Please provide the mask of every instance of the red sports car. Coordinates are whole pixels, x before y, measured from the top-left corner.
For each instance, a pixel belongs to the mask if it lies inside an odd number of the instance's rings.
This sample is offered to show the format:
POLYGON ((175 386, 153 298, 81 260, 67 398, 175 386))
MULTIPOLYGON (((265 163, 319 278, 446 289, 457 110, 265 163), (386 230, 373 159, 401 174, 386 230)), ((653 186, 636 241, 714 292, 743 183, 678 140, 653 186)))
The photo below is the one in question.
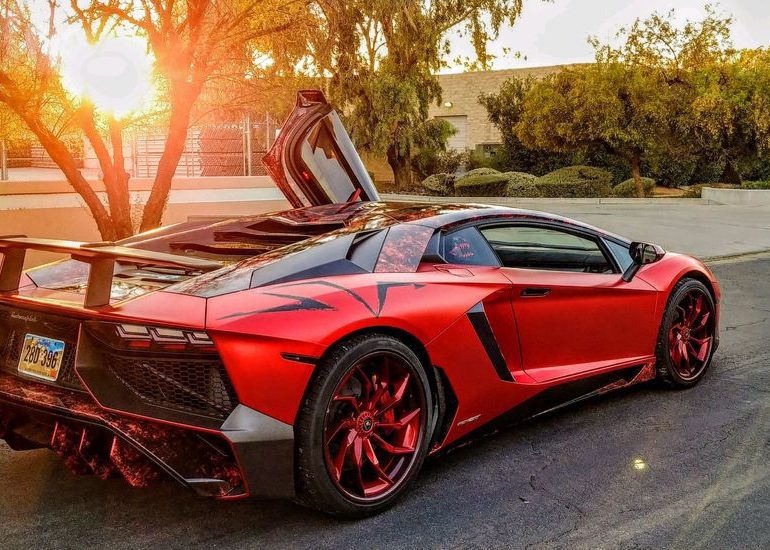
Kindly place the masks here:
POLYGON ((607 391, 654 379, 673 387, 690 387, 702 378, 717 347, 720 291, 714 275, 699 260, 629 240, 569 219, 540 212, 488 206, 378 202, 378 195, 339 118, 319 92, 303 92, 264 164, 295 209, 247 218, 185 223, 145 233, 117 243, 86 243, 14 237, 0 238, 0 435, 14 450, 51 447, 74 472, 123 477, 135 487, 169 477, 204 495, 225 499, 254 495, 292 498, 323 511, 348 516, 370 515, 391 506, 414 480, 425 458, 467 437, 481 427, 525 418, 607 391), (26 250, 55 251, 69 258, 23 272, 26 250))

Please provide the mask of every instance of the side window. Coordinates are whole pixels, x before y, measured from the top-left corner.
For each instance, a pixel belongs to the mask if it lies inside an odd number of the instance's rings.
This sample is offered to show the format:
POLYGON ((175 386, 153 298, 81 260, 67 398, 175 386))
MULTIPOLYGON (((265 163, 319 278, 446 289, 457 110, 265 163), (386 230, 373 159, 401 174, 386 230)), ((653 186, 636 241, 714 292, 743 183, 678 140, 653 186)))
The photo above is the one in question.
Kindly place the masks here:
POLYGON ((625 271, 633 262, 630 253, 628 245, 623 245, 611 240, 604 240, 610 249, 620 267, 621 271, 625 271))
POLYGON ((498 256, 505 267, 596 273, 614 273, 612 264, 603 252, 596 240, 555 229, 534 226, 518 225, 483 227, 481 232, 498 256))
POLYGON ((500 264, 497 258, 487 242, 475 227, 467 227, 445 235, 442 240, 442 248, 441 252, 444 259, 451 264, 486 266, 499 266, 500 264))

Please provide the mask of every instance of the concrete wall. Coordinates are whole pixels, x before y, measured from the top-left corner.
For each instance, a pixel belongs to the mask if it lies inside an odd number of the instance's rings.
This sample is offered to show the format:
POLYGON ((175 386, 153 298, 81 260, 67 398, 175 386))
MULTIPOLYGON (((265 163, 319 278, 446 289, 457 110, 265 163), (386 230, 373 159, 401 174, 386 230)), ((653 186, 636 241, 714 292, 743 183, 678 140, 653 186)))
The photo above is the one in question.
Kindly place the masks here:
POLYGON ((756 189, 725 189, 704 187, 702 190, 702 198, 717 203, 731 205, 770 205, 770 190, 756 189))
MULTIPOLYGON (((0 235, 23 235, 83 241, 97 241, 101 240, 95 224, 81 198, 64 182, 2 182, 0 186, 0 235)), ((174 180, 167 208, 163 218, 164 225, 182 222, 193 216, 216 216, 227 217, 251 215, 288 208, 288 203, 269 177, 223 177, 219 178, 178 178, 174 180)), ((152 181, 148 179, 132 179, 130 185, 132 203, 138 212, 148 198, 152 181)), ((27 265, 36 265, 60 257, 47 253, 29 252, 27 265)), ((94 188, 101 192, 103 188, 100 182, 93 182, 94 188)))

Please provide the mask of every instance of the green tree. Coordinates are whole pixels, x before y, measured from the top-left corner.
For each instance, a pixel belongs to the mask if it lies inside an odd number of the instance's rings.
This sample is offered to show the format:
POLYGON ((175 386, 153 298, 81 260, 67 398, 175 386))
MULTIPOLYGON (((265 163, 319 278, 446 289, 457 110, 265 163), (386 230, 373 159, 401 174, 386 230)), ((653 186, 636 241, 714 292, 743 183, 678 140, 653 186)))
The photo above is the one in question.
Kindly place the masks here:
POLYGON ((566 70, 535 85, 525 99, 520 122, 516 126, 516 134, 526 146, 558 151, 584 152, 592 150, 611 154, 628 161, 640 197, 644 195, 640 171, 644 161, 652 165, 675 151, 679 156, 713 158, 714 142, 718 144, 722 155, 729 159, 735 156, 745 136, 740 123, 746 119, 740 108, 730 101, 740 100, 741 94, 721 83, 735 54, 729 39, 730 18, 720 16, 711 6, 706 6, 704 19, 677 26, 673 10, 665 14, 654 13, 618 33, 619 46, 589 39, 596 52, 596 63, 590 66, 566 70), (719 116, 729 116, 728 123, 735 126, 725 131, 717 128, 719 116), (718 106, 722 113, 709 111, 710 106, 718 106))
POLYGON ((657 148, 665 137, 659 131, 667 125, 667 100, 657 85, 658 79, 649 73, 620 63, 609 62, 583 67, 566 69, 535 84, 524 100, 521 118, 516 126, 516 135, 526 147, 564 153, 600 150, 619 157, 628 162, 639 196, 645 196, 641 176, 641 163, 645 155, 657 148))
POLYGON ((504 81, 497 92, 479 95, 478 101, 486 110, 489 121, 493 123, 500 132, 502 143, 501 151, 502 155, 501 169, 526 172, 538 175, 542 175, 560 167, 570 164, 574 156, 572 152, 559 154, 539 149, 526 148, 516 134, 515 129, 521 118, 525 98, 537 81, 531 77, 524 78, 512 77, 504 81))
POLYGON ((328 77, 328 91, 333 101, 344 108, 346 122, 359 148, 386 155, 398 187, 408 185, 412 179, 412 160, 422 144, 433 143, 429 138, 428 110, 431 103, 440 101, 442 92, 435 75, 445 66, 449 50, 448 33, 456 31, 470 38, 477 58, 466 66, 488 67, 493 57, 487 50, 488 42, 497 37, 502 26, 514 23, 522 9, 522 0, 469 0, 462 2, 454 0, 320 0, 314 14, 316 24, 308 37, 311 54, 308 69, 328 77))

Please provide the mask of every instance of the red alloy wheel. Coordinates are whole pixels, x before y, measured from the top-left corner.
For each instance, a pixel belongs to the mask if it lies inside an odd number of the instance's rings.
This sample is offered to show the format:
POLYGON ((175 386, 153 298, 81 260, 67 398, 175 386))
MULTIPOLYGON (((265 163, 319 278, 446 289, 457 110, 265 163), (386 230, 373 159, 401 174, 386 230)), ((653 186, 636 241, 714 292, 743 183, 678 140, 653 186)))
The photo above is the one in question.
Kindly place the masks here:
POLYGON ((423 435, 423 418, 426 409, 424 391, 419 378, 404 358, 393 352, 375 352, 364 357, 355 364, 336 387, 326 413, 323 436, 325 461, 331 480, 343 494, 356 501, 374 501, 385 497, 398 487, 412 469, 423 435))
POLYGON ((697 378, 706 366, 713 345, 714 327, 714 312, 711 303, 699 289, 694 289, 684 295, 676 307, 676 314, 671 324, 668 336, 668 346, 671 363, 681 378, 688 381, 697 378))

